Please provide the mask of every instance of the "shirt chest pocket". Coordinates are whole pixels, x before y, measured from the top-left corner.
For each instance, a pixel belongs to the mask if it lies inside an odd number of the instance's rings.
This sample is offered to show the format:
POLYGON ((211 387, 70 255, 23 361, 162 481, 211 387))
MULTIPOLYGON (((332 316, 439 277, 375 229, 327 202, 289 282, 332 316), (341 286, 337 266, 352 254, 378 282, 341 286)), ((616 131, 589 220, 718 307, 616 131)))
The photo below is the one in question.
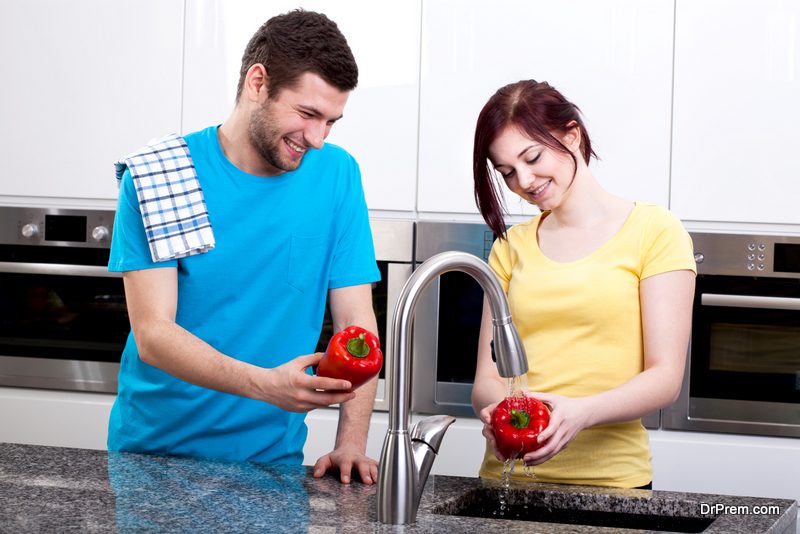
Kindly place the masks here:
POLYGON ((321 284, 324 289, 328 284, 321 279, 326 276, 325 269, 326 247, 327 239, 325 235, 309 236, 301 236, 291 235, 287 276, 287 283, 303 293, 316 284, 321 284))

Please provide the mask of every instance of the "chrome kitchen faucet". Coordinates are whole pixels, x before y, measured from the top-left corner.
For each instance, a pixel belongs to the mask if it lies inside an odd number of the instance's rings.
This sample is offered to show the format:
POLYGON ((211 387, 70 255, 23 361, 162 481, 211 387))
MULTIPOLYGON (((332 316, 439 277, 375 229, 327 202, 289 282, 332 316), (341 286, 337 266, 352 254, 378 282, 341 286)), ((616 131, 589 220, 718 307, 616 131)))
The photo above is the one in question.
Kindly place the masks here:
POLYGON ((497 367, 500 375, 508 378, 526 374, 528 367, 525 352, 509 312, 506 296, 496 276, 484 261, 468 253, 449 251, 433 256, 416 269, 403 287, 394 310, 393 326, 391 379, 388 384, 389 412, 389 426, 383 445, 379 466, 377 498, 377 520, 383 523, 405 524, 414 523, 423 490, 445 432, 455 420, 452 416, 437 415, 421 420, 409 430, 410 413, 411 363, 410 353, 413 320, 417 303, 421 294, 433 280, 447 272, 458 271, 471 275, 481 286, 489 302, 494 326, 493 336, 497 367))

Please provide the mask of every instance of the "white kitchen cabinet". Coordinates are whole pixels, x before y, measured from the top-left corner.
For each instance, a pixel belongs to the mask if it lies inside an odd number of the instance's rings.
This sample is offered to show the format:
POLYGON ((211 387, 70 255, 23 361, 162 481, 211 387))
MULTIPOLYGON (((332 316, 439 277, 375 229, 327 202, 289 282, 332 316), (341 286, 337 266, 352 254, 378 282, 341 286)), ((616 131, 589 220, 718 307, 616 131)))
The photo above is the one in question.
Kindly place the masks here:
POLYGON ((653 459, 654 489, 661 490, 763 497, 775 497, 800 500, 800 439, 790 438, 660 430, 650 430, 649 434, 653 459))
MULTIPOLYGON (((413 211, 415 207, 416 182, 419 50, 421 0, 399 2, 360 0, 329 2, 314 0, 303 3, 303 8, 324 13, 338 25, 350 45, 359 67, 359 84, 350 97, 342 119, 334 127, 327 141, 347 149, 360 163, 367 202, 371 210, 413 211)), ((224 121, 234 106, 242 54, 251 35, 270 17, 297 8, 299 4, 288 0, 265 2, 258 0, 187 0, 183 131, 187 133, 224 121)))
POLYGON ((119 157, 139 147, 156 135, 179 131, 180 125, 180 99, 184 1, 180 0, 89 0, 73 1, 51 0, 4 0, 0 5, 0 69, 3 79, 0 89, 0 121, 4 126, 0 138, 4 153, 0 163, 0 197, 13 201, 14 197, 55 197, 77 199, 117 199, 113 162, 119 157))
POLYGON ((110 394, 0 387, 0 442, 105 450, 107 445, 108 418, 116 395, 110 394))
POLYGON ((800 224, 800 182, 795 158, 800 142, 797 126, 800 116, 800 3, 794 0, 677 0, 675 42, 674 105, 671 208, 684 220, 754 223, 800 224))
MULTIPOLYGON (((419 212, 478 213, 473 199, 472 154, 475 122, 482 106, 499 87, 523 79, 547 81, 582 109, 593 146, 601 159, 591 165, 597 179, 611 191, 626 198, 668 205, 669 175, 673 9, 673 0, 641 2, 634 0, 578 0, 563 2, 504 0, 489 3, 481 0, 430 0, 423 3, 420 110, 419 212)), ((507 203, 510 212, 520 214, 536 212, 509 193, 507 203)))

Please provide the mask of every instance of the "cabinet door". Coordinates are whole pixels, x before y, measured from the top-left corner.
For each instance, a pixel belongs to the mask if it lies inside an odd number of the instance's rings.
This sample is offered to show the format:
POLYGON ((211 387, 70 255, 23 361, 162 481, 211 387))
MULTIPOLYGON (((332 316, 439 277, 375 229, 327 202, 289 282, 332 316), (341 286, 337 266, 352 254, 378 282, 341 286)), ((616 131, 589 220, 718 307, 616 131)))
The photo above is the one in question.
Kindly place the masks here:
POLYGON ((735 495, 771 498, 800 499, 800 486, 797 482, 800 478, 800 440, 793 438, 659 430, 649 430, 653 467, 653 487, 658 490, 699 493, 735 495))
POLYGON ((800 142, 797 126, 800 118, 800 3, 792 0, 678 0, 676 8, 672 204, 674 211, 684 220, 731 222, 800 224, 800 186, 796 156, 800 142))
POLYGON ((180 102, 183 0, 87 0, 66 2, 58 0, 4 0, 0 6, 0 69, 3 79, 0 89, 0 122, 5 126, 0 136, 4 154, 0 161, 0 196, 117 199, 117 190, 113 164, 116 159, 136 149, 153 137, 179 131, 180 125, 180 102))
POLYGON ((0 442, 33 444, 51 446, 95 449, 106 450, 109 413, 117 395, 71 391, 44 390, 21 387, 0 387, 0 442))
MULTIPOLYGON (((668 203, 673 9, 673 0, 575 0, 567 2, 547 2, 540 0, 502 0, 490 3, 480 0, 429 0, 423 4, 419 188, 418 209, 424 212, 478 213, 473 199, 471 162, 475 121, 485 101, 501 86, 526 78, 549 82, 580 107, 600 161, 590 164, 596 177, 609 191, 634 200, 668 203)), ((534 210, 509 193, 507 205, 511 213, 528 214, 534 210)))
MULTIPOLYGON (((331 2, 313 0, 303 4, 303 8, 324 13, 338 25, 350 45, 359 67, 359 84, 350 96, 342 120, 335 125, 327 141, 345 148, 357 159, 361 169, 369 209, 409 211, 415 209, 416 180, 419 42, 421 0, 398 2, 359 0, 331 2)), ((297 3, 289 0, 266 2, 259 0, 188 0, 186 45, 183 131, 188 132, 223 122, 234 106, 242 53, 252 34, 270 17, 297 8, 297 3)))

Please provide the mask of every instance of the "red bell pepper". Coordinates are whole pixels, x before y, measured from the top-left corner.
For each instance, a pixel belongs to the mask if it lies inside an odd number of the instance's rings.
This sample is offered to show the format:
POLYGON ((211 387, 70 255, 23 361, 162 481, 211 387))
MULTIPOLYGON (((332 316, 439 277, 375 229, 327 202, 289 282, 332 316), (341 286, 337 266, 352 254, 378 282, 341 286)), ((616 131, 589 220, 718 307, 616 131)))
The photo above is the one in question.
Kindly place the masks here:
POLYGON ((520 458, 525 454, 539 448, 544 444, 537 443, 537 438, 541 431, 549 425, 550 415, 546 405, 537 399, 527 396, 515 396, 506 398, 499 403, 492 414, 491 423, 495 437, 497 450, 506 459, 520 458))
POLYGON ((383 363, 383 358, 378 337, 369 331, 359 326, 349 326, 333 336, 329 342, 325 354, 318 364, 317 375, 327 377, 342 379, 350 381, 354 390, 361 386, 379 373, 383 363))

